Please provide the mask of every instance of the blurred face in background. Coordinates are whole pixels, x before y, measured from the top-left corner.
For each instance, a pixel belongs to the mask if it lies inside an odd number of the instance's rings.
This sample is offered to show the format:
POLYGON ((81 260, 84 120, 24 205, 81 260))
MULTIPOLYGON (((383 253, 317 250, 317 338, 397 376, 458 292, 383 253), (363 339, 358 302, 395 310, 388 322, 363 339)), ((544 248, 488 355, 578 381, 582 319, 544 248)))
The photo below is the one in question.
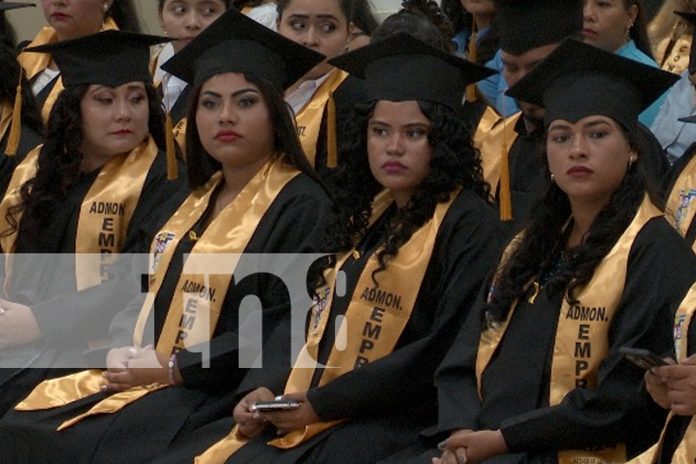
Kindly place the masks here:
MULTIPOLYGON (((291 0, 279 18, 278 32, 288 38, 326 56, 328 60, 340 55, 345 52, 352 33, 352 27, 341 7, 341 0, 291 0)), ((330 71, 332 66, 323 61, 304 76, 308 79, 317 79, 330 71)))
POLYGON ((584 42, 614 53, 630 39, 630 30, 636 20, 639 7, 635 4, 630 4, 625 0, 584 0, 583 19, 583 38, 584 42))
POLYGON ((201 32, 226 11, 226 6, 224 0, 165 0, 159 12, 162 30, 170 37, 178 39, 173 44, 175 51, 178 52, 201 32))
POLYGON ((106 13, 111 5, 112 0, 42 0, 41 4, 44 15, 48 24, 56 30, 59 40, 66 40, 80 37, 92 34, 98 32, 102 27, 106 13))

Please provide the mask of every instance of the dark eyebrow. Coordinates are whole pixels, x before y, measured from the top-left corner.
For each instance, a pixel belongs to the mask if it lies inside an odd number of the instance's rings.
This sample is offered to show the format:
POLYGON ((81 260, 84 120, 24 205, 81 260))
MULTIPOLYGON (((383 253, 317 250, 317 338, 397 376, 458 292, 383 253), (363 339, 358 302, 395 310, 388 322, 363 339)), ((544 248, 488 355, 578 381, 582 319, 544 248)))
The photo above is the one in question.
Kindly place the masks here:
MULTIPOLYGON (((245 88, 232 93, 231 97, 236 97, 242 94, 250 92, 256 93, 260 93, 255 89, 249 88, 245 88)), ((202 92, 201 96, 204 95, 208 95, 213 96, 218 98, 222 98, 222 94, 209 90, 202 92)))
MULTIPOLYGON (((289 15, 289 18, 305 19, 309 19, 311 15, 299 13, 294 13, 296 14, 289 15)), ((320 14, 315 16, 320 19, 332 19, 338 21, 339 19, 335 16, 331 14, 320 14)))

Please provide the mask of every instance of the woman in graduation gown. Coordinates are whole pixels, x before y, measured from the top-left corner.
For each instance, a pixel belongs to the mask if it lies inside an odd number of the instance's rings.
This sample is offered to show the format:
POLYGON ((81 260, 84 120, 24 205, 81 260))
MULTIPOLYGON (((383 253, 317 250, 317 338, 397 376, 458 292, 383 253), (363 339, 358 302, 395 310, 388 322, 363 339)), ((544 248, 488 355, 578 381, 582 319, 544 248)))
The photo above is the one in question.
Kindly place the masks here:
MULTIPOLYGON (((316 253, 331 204, 302 153, 290 115, 282 98, 282 90, 324 57, 294 43, 231 9, 202 33, 167 65, 168 71, 194 85, 194 97, 189 116, 187 173, 193 191, 152 241, 153 264, 147 298, 129 305, 138 318, 127 339, 114 334, 117 347, 108 352, 106 373, 93 369, 42 383, 6 417, 0 434, 18 446, 2 450, 16 462, 37 462, 42 450, 26 450, 19 437, 25 436, 30 442, 50 430, 41 442, 61 448, 52 452, 52 459, 63 462, 152 462, 166 447, 209 422, 231 413, 234 389, 258 355, 265 365, 281 358, 289 370, 291 296, 280 276, 280 265, 271 260, 273 275, 266 269, 249 270, 256 255, 316 253), (245 317, 248 295, 260 300, 263 338, 259 347, 249 341, 253 314, 245 317), (186 263, 204 255, 206 270, 222 262, 227 267, 209 276, 184 267, 183 256, 190 253, 186 263), (284 351, 274 351, 264 344, 280 332, 284 351), (231 276, 235 264, 229 254, 243 253, 235 267, 247 275, 231 276), (221 259, 214 259, 213 253, 226 253, 221 259)), ((296 258, 288 266, 296 275, 296 258)), ((302 286, 306 298, 306 281, 302 286)))
MULTIPOLYGON (((42 120, 26 77, 20 74, 20 66, 17 60, 15 49, 9 44, 9 40, 0 42, 0 74, 2 78, 0 82, 0 152, 4 154, 0 159, 0 198, 4 195, 7 185, 16 166, 30 150, 42 143, 44 129, 42 120), (18 94, 17 87, 21 79, 21 87, 18 94), (15 113, 15 105, 22 109, 15 113)), ((7 3, 2 2, 0 6, 0 14, 4 15, 4 11, 31 6, 32 5, 17 2, 7 3)))
POLYGON ((70 41, 43 46, 40 52, 50 52, 63 68, 66 88, 58 99, 47 129, 47 142, 31 151, 15 170, 10 181, 7 194, 0 204, 0 246, 5 253, 6 271, 1 303, 4 318, 0 321, 0 367, 7 368, 0 371, 0 412, 4 412, 53 370, 49 367, 82 367, 81 352, 87 349, 87 341, 102 338, 108 333, 109 321, 139 292, 138 288, 124 289, 102 269, 117 253, 137 253, 141 234, 152 236, 157 230, 156 219, 168 217, 178 205, 172 204, 185 190, 183 182, 167 180, 167 159, 161 149, 164 137, 161 111, 148 69, 149 47, 167 38, 109 31, 70 41), (102 254, 103 260, 77 254, 102 254))
POLYGON ((641 390, 643 371, 620 356, 621 346, 647 349, 660 354, 670 354, 673 313, 696 278, 695 257, 670 226, 648 195, 635 138, 638 114, 674 82, 675 76, 569 39, 507 92, 516 98, 545 107, 545 125, 547 129, 547 165, 553 182, 534 210, 530 226, 511 241, 477 313, 471 314, 435 376, 440 410, 438 430, 449 436, 432 455, 434 463, 480 462, 493 457, 496 462, 586 462, 597 459, 620 463, 646 449, 656 438, 662 423, 649 421, 641 390))
POLYGON ((356 121, 343 172, 344 187, 337 190, 337 220, 329 230, 339 252, 335 266, 326 271, 309 316, 307 341, 288 379, 283 398, 302 402, 298 410, 255 415, 249 410, 254 401, 271 400, 282 391, 262 387, 249 393, 235 406, 234 417, 239 426, 196 461, 202 463, 293 463, 297 462, 372 463, 415 441, 420 425, 432 422, 436 411, 432 375, 501 249, 502 238, 494 211, 489 204, 489 190, 482 178, 479 155, 471 146, 470 133, 457 114, 465 86, 491 74, 489 70, 423 44, 404 32, 332 60, 333 64, 365 79, 371 105, 356 121), (336 273, 343 273, 341 288, 336 282, 336 273), (424 74, 432 85, 422 86, 424 74))
MULTIPOLYGON (((361 81, 351 77, 345 72, 335 68, 325 61, 311 70, 286 91, 285 98, 295 113, 300 140, 307 158, 319 174, 323 176, 331 172, 339 163, 337 149, 342 143, 342 127, 345 120, 349 118, 354 105, 365 101, 365 92, 361 81)), ((325 55, 330 60, 346 51, 351 36, 352 0, 279 0, 278 5, 278 32, 288 38, 325 55)))
POLYGON ((654 409, 660 411, 659 418, 665 411, 670 411, 659 440, 654 446, 630 462, 630 464, 654 464, 687 463, 696 462, 696 389, 696 344, 696 325, 693 318, 696 311, 696 284, 689 291, 677 310, 674 319, 674 345, 677 362, 671 359, 667 359, 669 366, 655 367, 645 373, 646 387, 650 395, 651 405, 654 409))
MULTIPOLYGON (((42 9, 48 25, 41 29, 27 47, 36 47, 89 35, 99 31, 120 29, 139 33, 139 23, 131 0, 89 0, 83 1, 67 0, 65 1, 42 1, 42 9)), ((21 53, 18 58, 37 98, 44 122, 47 122, 52 108, 63 86, 58 67, 49 54, 21 53)))
POLYGON ((186 113, 190 90, 190 86, 180 79, 164 71, 161 66, 180 50, 216 19, 228 9, 231 0, 158 0, 158 14, 162 28, 167 36, 178 39, 161 47, 153 57, 152 66, 155 83, 162 97, 164 107, 167 118, 167 130, 172 132, 173 139, 177 141, 181 149, 185 149, 186 113))

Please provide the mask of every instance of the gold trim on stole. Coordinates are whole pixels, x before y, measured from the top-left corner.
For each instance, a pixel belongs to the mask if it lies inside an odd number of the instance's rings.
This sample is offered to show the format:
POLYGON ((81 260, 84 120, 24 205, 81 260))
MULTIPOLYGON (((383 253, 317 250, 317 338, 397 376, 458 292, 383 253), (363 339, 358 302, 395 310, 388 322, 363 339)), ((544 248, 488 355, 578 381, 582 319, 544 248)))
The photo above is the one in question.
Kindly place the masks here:
POLYGON ((501 117, 493 108, 487 107, 474 134, 473 141, 474 147, 478 149, 480 153, 482 167, 484 175, 484 179, 491 187, 491 191, 494 196, 497 192, 501 173, 501 159, 504 143, 507 149, 507 156, 510 157, 510 150, 519 135, 515 129, 517 123, 522 114, 521 112, 516 113, 506 118, 501 117))
MULTIPOLYGON (((688 356, 687 349, 688 331, 696 312, 696 283, 689 290, 679 306, 675 314, 674 333, 675 352, 679 363, 688 356)), ((696 460, 696 416, 690 422, 682 439, 672 457, 671 462, 677 464, 694 464, 696 460)), ((656 444, 642 454, 631 460, 626 464, 655 464, 661 451, 668 425, 675 415, 670 411, 666 421, 659 440, 656 444)))
POLYGON ((304 152, 310 164, 315 168, 317 146, 321 124, 326 106, 329 99, 333 93, 343 82, 348 77, 348 73, 338 69, 333 69, 328 77, 315 92, 308 104, 296 115, 296 120, 298 135, 304 152))
MULTIPOLYGON (((383 358, 391 353, 410 318, 424 277, 431 258, 435 240, 445 215, 458 195, 457 191, 452 193, 449 201, 437 204, 432 219, 414 233, 407 243, 400 248, 398 254, 389 261, 387 268, 376 276, 379 286, 375 286, 372 277, 374 271, 380 267, 376 251, 370 257, 359 278, 344 318, 337 332, 345 339, 347 346, 342 351, 333 346, 327 361, 327 368, 323 371, 318 385, 326 385, 338 377, 370 362, 383 358), (385 304, 378 307, 373 304, 378 292, 385 298, 385 304), (368 351, 364 349, 363 340, 368 340, 372 347, 368 351)), ((333 291, 326 291, 327 300, 316 302, 322 309, 311 308, 315 318, 310 325, 307 342, 301 351, 287 381, 285 393, 307 391, 310 387, 317 363, 319 346, 329 319, 325 310, 331 307, 333 291)), ((195 464, 213 464, 222 463, 247 442, 235 426, 229 435, 195 459, 195 464)), ((297 447, 311 438, 343 421, 335 421, 314 423, 269 442, 270 446, 285 449, 297 447)), ((379 194, 373 203, 371 223, 377 220, 393 202, 391 194, 385 191, 379 194)), ((353 253, 349 251, 339 258, 335 268, 328 273, 326 281, 335 282, 335 273, 353 253)))
MULTIPOLYGON (((684 237, 696 215, 696 174, 696 155, 689 161, 676 180, 673 187, 668 196, 665 209, 665 216, 669 223, 684 237)), ((696 243, 691 243, 692 249, 696 250, 696 243)))
MULTIPOLYGON (((286 164, 281 157, 264 165, 233 201, 219 213, 193 247, 191 254, 226 253, 234 254, 243 252, 260 221, 285 185, 300 173, 297 169, 286 164)), ((178 350, 177 341, 182 331, 186 331, 186 344, 190 346, 208 340, 215 327, 232 275, 211 275, 206 282, 204 275, 187 275, 181 274, 156 348, 158 352, 170 354, 178 350), (215 290, 218 298, 206 298, 197 292, 193 295, 184 291, 184 284, 187 280, 195 286, 199 284, 215 290), (209 311, 204 318, 195 317, 202 311, 209 311), (191 317, 182 319, 184 312, 191 317)), ((178 243, 199 220, 205 212, 215 188, 222 180, 222 175, 216 174, 204 187, 193 192, 156 236, 151 250, 160 252, 159 260, 154 271, 151 290, 145 300, 134 333, 135 344, 140 346, 146 321, 153 308, 154 298, 161 285, 178 243), (163 237, 165 242, 161 248, 163 237)), ((16 410, 28 410, 47 409, 72 402, 98 392, 101 376, 99 370, 87 370, 65 377, 44 381, 35 388, 30 395, 16 406, 16 410)), ((113 413, 153 391, 167 387, 161 383, 144 386, 140 386, 112 395, 96 404, 87 412, 62 423, 57 430, 62 430, 91 415, 113 413)))
POLYGON ((133 150, 126 156, 118 156, 108 161, 99 172, 83 201, 80 209, 75 246, 76 285, 78 291, 98 285, 103 281, 102 266, 111 263, 125 243, 130 221, 139 201, 146 178, 159 152, 158 148, 152 137, 148 137, 140 146, 133 150), (95 259, 94 253, 101 253, 100 259, 95 259), (92 256, 81 256, 84 254, 92 254, 92 256))
MULTIPOLYGON (((608 330, 623 293, 626 277, 628 257, 635 238, 649 220, 663 214, 646 196, 632 221, 614 246, 596 268, 592 278, 577 296, 579 303, 571 307, 567 299, 563 299, 556 333, 551 370, 549 402, 551 406, 559 404, 568 393, 577 387, 588 388, 596 387, 599 366, 608 353, 608 330)), ((488 327, 481 335, 476 363, 476 374, 479 394, 482 398, 481 382, 484 371, 492 359, 504 335, 516 306, 515 302, 504 322, 498 326, 488 327)), ((558 464, 604 464, 626 462, 625 445, 620 444, 615 448, 609 448, 597 451, 573 450, 563 450, 558 453, 558 464)), ((515 246, 519 242, 514 241, 508 247, 515 246)), ((501 262, 499 270, 506 264, 501 262)))
MULTIPOLYGON (((18 57, 18 61, 24 69, 28 80, 32 79, 50 65, 52 56, 48 53, 42 53, 22 52, 18 57)), ((45 125, 49 118, 51 110, 60 93, 64 88, 61 78, 59 76, 45 101, 41 112, 43 121, 45 125)), ((50 26, 46 26, 41 29, 32 42, 28 44, 26 48, 52 43, 58 41, 57 31, 50 26)), ((118 26, 112 18, 108 17, 105 20, 99 32, 109 30, 118 30, 118 26)))

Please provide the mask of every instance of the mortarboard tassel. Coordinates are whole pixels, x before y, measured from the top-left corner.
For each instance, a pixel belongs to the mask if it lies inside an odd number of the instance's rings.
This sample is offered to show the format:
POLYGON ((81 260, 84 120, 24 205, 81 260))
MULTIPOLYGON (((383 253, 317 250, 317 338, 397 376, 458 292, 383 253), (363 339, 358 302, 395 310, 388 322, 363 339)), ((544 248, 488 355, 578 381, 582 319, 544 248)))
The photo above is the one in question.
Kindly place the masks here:
POLYGON ((6 150, 6 156, 15 156, 19 145, 21 133, 22 109, 22 87, 23 69, 20 67, 19 81, 16 90, 12 119, 6 150))
POLYGON ((173 124, 170 112, 167 110, 165 122, 165 140, 166 148, 167 170, 167 180, 175 180, 178 176, 178 170, 173 130, 173 124))
POLYGON ((503 122, 503 139, 501 153, 500 178, 499 183, 499 197, 500 217, 501 221, 508 221, 512 220, 512 211, 510 185, 510 176, 507 135, 506 120, 504 117, 503 122))
MULTIPOLYGON (((477 59, 477 40, 478 30, 475 20, 472 20, 472 33, 470 38, 468 54, 468 60, 475 63, 477 59)), ((476 91, 476 84, 474 83, 467 86, 466 91, 466 101, 470 102, 474 102, 477 100, 476 91)))
POLYGON ((327 168, 336 168, 338 163, 336 124, 336 111, 335 102, 333 96, 333 92, 331 92, 328 99, 327 108, 327 168))

